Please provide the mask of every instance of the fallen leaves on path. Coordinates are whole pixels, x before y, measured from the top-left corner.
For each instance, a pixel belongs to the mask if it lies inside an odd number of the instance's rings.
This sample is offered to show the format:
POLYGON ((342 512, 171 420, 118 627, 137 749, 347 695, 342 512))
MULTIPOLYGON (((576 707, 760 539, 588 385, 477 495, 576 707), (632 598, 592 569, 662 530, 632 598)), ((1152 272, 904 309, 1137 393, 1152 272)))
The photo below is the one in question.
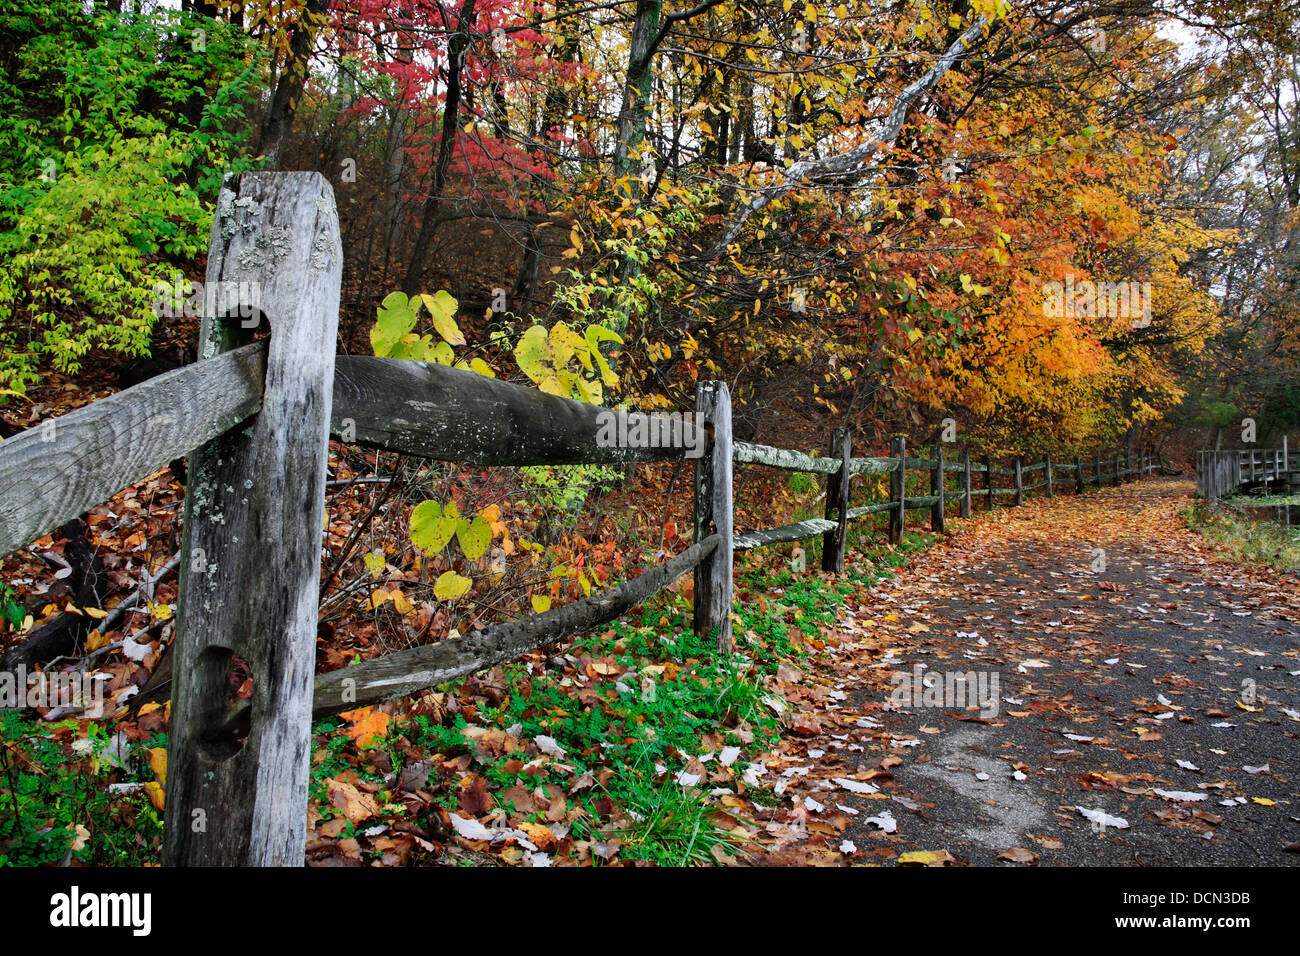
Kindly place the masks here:
POLYGON ((876 862, 912 863, 942 851, 948 865, 1123 862, 1280 861, 1300 829, 1293 784, 1300 645, 1300 586, 1271 570, 1233 566, 1177 516, 1191 489, 1175 482, 1150 482, 1077 498, 1040 500, 969 521, 900 571, 896 578, 852 595, 815 658, 774 688, 790 706, 789 735, 765 760, 761 778, 782 801, 769 812, 764 833, 771 862, 839 865, 876 862), (856 847, 851 856, 826 854, 847 841, 856 847), (878 828, 883 802, 896 826, 878 828))

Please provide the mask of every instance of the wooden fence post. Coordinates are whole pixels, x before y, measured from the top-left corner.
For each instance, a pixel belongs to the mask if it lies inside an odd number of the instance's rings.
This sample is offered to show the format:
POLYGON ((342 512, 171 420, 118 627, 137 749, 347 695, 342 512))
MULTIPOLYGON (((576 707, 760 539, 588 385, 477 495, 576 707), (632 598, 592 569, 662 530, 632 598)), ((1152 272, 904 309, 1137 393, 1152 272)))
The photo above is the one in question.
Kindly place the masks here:
MULTIPOLYGON (((331 185, 318 173, 248 173, 226 177, 219 193, 207 267, 208 289, 251 289, 260 315, 269 321, 270 341, 261 411, 250 422, 207 443, 191 456, 185 505, 163 856, 166 865, 303 865, 310 762, 310 733, 326 476, 342 261, 338 221, 331 185), (251 719, 246 738, 225 727, 233 676, 246 667, 252 678, 251 719)), ((248 322, 209 314, 204 307, 198 358, 207 359, 253 337, 248 322)))
POLYGON ((962 497, 960 505, 960 518, 967 519, 971 518, 971 480, 972 476, 969 450, 963 450, 961 462, 962 466, 962 497))
POLYGON ((706 635, 717 627, 717 647, 720 653, 730 653, 732 649, 731 625, 734 547, 732 471, 733 467, 731 400, 726 383, 718 381, 706 381, 697 384, 696 408, 712 438, 704 455, 695 461, 694 541, 698 542, 716 533, 722 537, 718 547, 695 568, 694 629, 697 634, 706 635))
POLYGON ((1099 456, 1096 456, 1094 460, 1094 479, 1099 489, 1102 487, 1103 483, 1102 475, 1101 460, 1099 456))
POLYGON ((1053 487, 1052 464, 1050 454, 1046 454, 1044 459, 1045 465, 1046 497, 1053 498, 1053 487))
POLYGON ((1085 488, 1085 482, 1081 458, 1077 454, 1075 458, 1076 480, 1076 494, 1083 495, 1085 488))
POLYGON ((891 452, 897 459, 897 467, 891 474, 890 482, 891 492, 891 501, 897 506, 890 511, 889 540, 891 544, 898 545, 902 541, 905 524, 905 483, 906 461, 906 439, 900 436, 893 439, 891 452))
POLYGON ((1120 456, 1117 451, 1114 457, 1114 484, 1117 488, 1121 484, 1120 469, 1120 456))
POLYGON ((1023 505, 1023 485, 1022 464, 1020 456, 1016 456, 1014 464, 1014 483, 1015 493, 1014 502, 1015 506, 1019 506, 1023 505))
POLYGON ((933 532, 942 533, 945 529, 944 473, 943 469, 944 461, 942 443, 936 446, 935 467, 931 470, 930 483, 931 495, 938 495, 938 500, 931 506, 931 524, 933 532))
POLYGON ((986 455, 985 460, 986 472, 987 510, 992 511, 995 507, 995 488, 993 467, 991 455, 986 455))
POLYGON ((844 569, 848 514, 850 497, 852 445, 850 430, 846 428, 835 428, 832 432, 829 451, 830 457, 840 459, 840 470, 827 476, 825 519, 837 521, 836 529, 824 533, 823 540, 822 567, 824 571, 842 573, 844 569))

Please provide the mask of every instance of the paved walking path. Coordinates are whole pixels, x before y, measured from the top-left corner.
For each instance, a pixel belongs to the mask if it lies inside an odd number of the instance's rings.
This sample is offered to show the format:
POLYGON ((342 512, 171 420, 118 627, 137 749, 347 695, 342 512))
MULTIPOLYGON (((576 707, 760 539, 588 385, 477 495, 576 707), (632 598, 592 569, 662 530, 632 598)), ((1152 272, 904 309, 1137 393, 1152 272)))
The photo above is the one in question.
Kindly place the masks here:
POLYGON ((1015 865, 1004 856, 1042 865, 1297 865, 1300 824, 1300 583, 1292 576, 1228 565, 1176 516, 1192 489, 1187 483, 1158 480, 981 515, 844 610, 839 646, 829 645, 805 674, 785 673, 778 687, 794 706, 789 737, 762 779, 782 791, 782 804, 766 818, 764 863, 909 862, 918 851, 948 865, 1015 865), (973 700, 937 699, 933 690, 913 703, 899 693, 898 676, 974 674, 973 700))

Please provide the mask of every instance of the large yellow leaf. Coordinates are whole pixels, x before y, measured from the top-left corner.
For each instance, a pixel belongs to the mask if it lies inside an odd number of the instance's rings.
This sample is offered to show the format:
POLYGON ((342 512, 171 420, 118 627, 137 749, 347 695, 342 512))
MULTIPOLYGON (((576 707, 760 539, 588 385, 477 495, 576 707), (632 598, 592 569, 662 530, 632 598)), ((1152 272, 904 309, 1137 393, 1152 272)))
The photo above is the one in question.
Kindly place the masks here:
POLYGON ((953 862, 954 858, 945 850, 936 851, 916 851, 904 853, 898 858, 899 865, 922 865, 932 867, 941 867, 948 863, 953 862))
POLYGON ((480 558, 486 551, 490 544, 492 535, 490 525, 481 515, 468 522, 462 521, 457 533, 459 543, 466 557, 472 561, 480 558))
POLYGON ((430 313, 436 331, 450 345, 465 345, 466 341, 454 318, 458 305, 457 300, 445 291, 440 291, 432 295, 422 295, 421 300, 430 313))
POLYGON ((147 752, 150 766, 160 786, 165 787, 167 770, 167 749, 159 747, 157 748, 150 748, 147 752))
POLYGON ((425 555, 435 555, 443 549, 456 532, 459 523, 453 504, 448 504, 447 513, 436 501, 423 501, 412 510, 410 529, 411 540, 425 555))
POLYGON ((472 579, 460 575, 453 571, 445 571, 435 582, 434 591, 435 597, 442 601, 458 599, 466 594, 472 585, 472 579))

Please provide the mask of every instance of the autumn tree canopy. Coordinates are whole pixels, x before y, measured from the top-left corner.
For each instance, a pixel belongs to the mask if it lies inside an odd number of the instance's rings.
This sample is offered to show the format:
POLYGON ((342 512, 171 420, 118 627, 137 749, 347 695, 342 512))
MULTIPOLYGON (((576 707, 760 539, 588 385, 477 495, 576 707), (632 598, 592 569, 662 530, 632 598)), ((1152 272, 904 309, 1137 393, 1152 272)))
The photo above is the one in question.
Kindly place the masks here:
POLYGON ((1284 5, 1229 2, 855 3, 737 0, 520 3, 516 0, 186 0, 181 8, 19 2, 0 21, 5 106, 21 119, 6 126, 3 260, 4 387, 16 394, 45 367, 74 369, 96 349, 140 354, 159 330, 144 290, 200 255, 216 182, 226 168, 320 169, 340 195, 348 278, 343 335, 360 345, 388 293, 452 292, 475 348, 512 347, 530 325, 604 326, 624 341, 601 349, 621 370, 618 401, 680 407, 701 375, 732 381, 751 432, 774 406, 849 420, 871 441, 899 427, 956 419, 966 440, 1004 450, 1014 437, 1050 448, 1097 446, 1173 426, 1196 433, 1249 413, 1282 427, 1300 416, 1294 357, 1296 172, 1294 11, 1284 5), (54 37, 86 53, 85 73, 42 57, 54 37), (136 263, 96 261, 93 249, 128 244, 136 263), (148 71, 131 58, 162 51, 148 71), (126 214, 133 197, 150 214, 126 214))

